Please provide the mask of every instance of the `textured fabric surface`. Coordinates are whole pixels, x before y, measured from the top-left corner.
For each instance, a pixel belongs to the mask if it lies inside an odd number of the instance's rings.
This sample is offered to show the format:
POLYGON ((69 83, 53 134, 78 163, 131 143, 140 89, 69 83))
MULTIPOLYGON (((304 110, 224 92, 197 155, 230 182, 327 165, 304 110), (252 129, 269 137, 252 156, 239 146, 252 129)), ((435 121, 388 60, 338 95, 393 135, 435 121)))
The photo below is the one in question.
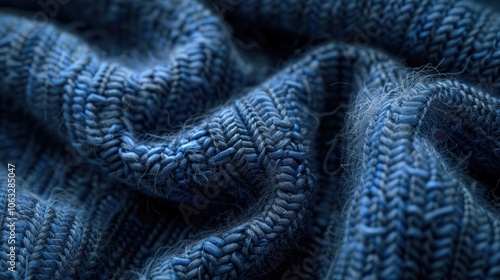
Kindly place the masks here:
POLYGON ((117 0, 95 1, 73 0, 0 0, 0 200, 1 246, 0 279, 500 279, 500 220, 499 211, 500 157, 500 11, 494 4, 446 0, 213 0, 202 1, 162 0, 117 0), (14 273, 10 261, 11 245, 15 254, 14 273), (8 179, 15 176, 15 184, 8 188, 8 179))

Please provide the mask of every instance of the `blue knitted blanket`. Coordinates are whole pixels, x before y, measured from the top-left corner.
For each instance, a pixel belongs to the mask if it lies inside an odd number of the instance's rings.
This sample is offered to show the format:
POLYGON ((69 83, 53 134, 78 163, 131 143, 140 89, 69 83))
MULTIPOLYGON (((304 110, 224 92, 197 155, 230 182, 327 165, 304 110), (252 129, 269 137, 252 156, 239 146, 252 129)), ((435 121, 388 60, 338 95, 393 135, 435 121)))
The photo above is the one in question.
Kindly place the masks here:
POLYGON ((0 224, 1 228, 0 279, 500 279, 500 9, 493 3, 451 0, 112 0, 0 0, 0 224))

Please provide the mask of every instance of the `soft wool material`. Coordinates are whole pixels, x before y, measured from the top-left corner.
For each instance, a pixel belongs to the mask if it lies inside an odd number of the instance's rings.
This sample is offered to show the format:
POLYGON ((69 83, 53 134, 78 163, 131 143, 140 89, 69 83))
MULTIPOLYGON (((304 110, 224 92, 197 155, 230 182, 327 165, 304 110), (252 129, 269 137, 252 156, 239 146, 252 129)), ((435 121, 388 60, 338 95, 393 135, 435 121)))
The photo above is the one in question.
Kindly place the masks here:
POLYGON ((0 131, 1 279, 500 279, 500 221, 498 203, 500 175, 500 12, 495 8, 469 1, 431 0, 346 0, 166 1, 84 0, 0 1, 0 78, 0 131), (9 217, 7 189, 8 163, 15 165, 15 236, 16 272, 9 271, 9 217))

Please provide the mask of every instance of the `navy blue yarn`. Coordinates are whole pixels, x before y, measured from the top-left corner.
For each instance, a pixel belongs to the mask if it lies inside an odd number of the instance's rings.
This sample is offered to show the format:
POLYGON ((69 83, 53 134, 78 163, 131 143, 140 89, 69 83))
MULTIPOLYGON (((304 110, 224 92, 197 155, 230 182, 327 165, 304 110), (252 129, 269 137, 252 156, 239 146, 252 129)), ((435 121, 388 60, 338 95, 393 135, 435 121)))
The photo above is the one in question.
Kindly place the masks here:
POLYGON ((6 185, 7 163, 16 164, 16 206, 17 274, 7 271, 7 191, 0 191, 2 240, 0 279, 500 279, 500 225, 497 188, 500 181, 500 11, 469 1, 430 0, 232 1, 88 1, 78 0, 60 1, 56 10, 43 10, 37 1, 0 1, 0 60, 0 184, 6 185), (42 11, 50 19, 45 23, 32 17, 42 11), (434 69, 421 72, 423 64, 434 69))

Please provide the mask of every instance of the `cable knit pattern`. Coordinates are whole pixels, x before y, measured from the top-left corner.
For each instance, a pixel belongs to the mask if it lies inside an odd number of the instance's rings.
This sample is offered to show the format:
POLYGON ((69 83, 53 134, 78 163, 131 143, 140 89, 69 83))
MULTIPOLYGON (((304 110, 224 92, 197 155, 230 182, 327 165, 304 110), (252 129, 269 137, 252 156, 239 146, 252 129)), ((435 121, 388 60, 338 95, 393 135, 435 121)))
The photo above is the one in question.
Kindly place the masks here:
POLYGON ((478 279, 500 279, 500 96, 500 10, 492 4, 453 0, 302 0, 190 0, 113 0, 99 1, 65 0, 20 1, 0 0, 0 172, 1 232, 0 279, 478 279), (9 270, 11 212, 7 188, 8 164, 15 165, 15 272, 9 270))

